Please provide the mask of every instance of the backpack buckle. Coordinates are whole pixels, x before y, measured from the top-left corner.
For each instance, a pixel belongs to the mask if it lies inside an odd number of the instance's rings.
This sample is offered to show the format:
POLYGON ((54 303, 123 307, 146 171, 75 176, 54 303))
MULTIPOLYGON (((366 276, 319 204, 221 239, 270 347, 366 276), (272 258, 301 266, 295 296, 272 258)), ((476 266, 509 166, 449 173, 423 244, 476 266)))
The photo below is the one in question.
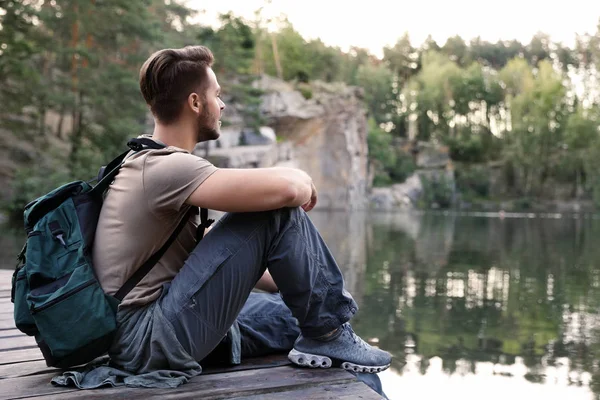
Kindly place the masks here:
POLYGON ((49 226, 52 236, 61 243, 62 246, 66 248, 67 246, 64 237, 65 232, 62 229, 57 221, 50 221, 49 226))
POLYGON ((128 147, 132 150, 137 152, 143 150, 144 146, 140 143, 132 140, 127 143, 128 147))
POLYGON ((19 253, 18 252, 17 259, 17 264, 15 269, 18 269, 19 265, 24 264, 25 262, 25 255, 27 246, 27 242, 26 241, 19 253))

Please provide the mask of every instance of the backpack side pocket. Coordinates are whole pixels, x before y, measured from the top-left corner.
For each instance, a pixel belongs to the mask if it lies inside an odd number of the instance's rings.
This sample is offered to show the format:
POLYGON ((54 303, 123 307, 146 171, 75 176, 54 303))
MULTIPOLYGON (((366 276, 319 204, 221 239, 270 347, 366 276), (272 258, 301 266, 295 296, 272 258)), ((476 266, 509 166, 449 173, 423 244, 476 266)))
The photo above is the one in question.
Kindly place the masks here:
POLYGON ((28 335, 33 336, 38 333, 37 327, 30 311, 27 301, 27 296, 29 289, 26 272, 24 266, 14 271, 12 284, 14 296, 13 300, 14 306, 14 319, 16 327, 22 332, 28 335))

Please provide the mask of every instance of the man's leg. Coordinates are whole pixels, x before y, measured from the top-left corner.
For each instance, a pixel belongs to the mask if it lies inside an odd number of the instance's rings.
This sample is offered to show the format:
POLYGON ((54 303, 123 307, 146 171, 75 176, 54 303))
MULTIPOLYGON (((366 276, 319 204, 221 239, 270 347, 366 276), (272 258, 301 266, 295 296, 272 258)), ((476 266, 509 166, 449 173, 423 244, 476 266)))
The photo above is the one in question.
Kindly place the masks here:
MULTIPOLYGON (((279 294, 263 293, 251 293, 237 319, 241 334, 241 347, 242 357, 250 357, 290 351, 300 333, 297 321, 292 315, 279 294)), ((377 374, 373 374, 349 371, 361 381, 370 387, 385 399, 388 399, 383 391, 381 382, 377 374)))
POLYGON ((278 293, 251 293, 248 299, 236 320, 240 329, 242 358, 253 357, 282 352, 289 352, 293 347, 294 343, 300 334, 298 323, 278 293))
POLYGON ((299 322, 302 331, 308 338, 324 335, 349 320, 357 308, 353 299, 343 288, 343 278, 332 256, 308 217, 300 208, 294 208, 255 213, 238 213, 226 214, 205 237, 191 254, 182 269, 171 283, 168 293, 162 299, 162 305, 167 316, 172 322, 183 345, 194 357, 201 359, 221 340, 241 310, 256 282, 268 267, 283 296, 285 302, 299 322))
POLYGON ((342 275, 326 245, 306 214, 298 208, 256 213, 238 213, 225 215, 193 251, 182 269, 171 283, 169 290, 162 299, 162 306, 184 348, 198 360, 204 358, 222 339, 242 308, 253 287, 267 266, 280 290, 285 303, 298 321, 303 337, 318 338, 343 325, 357 310, 354 300, 344 289, 342 275))

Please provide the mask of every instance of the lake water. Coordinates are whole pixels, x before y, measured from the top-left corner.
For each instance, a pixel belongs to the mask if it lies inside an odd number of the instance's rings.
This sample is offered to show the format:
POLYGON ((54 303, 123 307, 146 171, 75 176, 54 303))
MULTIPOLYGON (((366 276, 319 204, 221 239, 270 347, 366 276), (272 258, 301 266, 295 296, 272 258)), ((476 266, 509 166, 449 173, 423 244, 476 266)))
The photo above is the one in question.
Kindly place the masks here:
POLYGON ((600 302, 600 220, 590 218, 532 219, 528 218, 508 219, 404 214, 364 214, 314 214, 313 218, 338 258, 350 290, 361 307, 353 323, 358 334, 394 354, 392 368, 380 374, 386 392, 391 399, 411 398, 478 399, 592 399, 600 390, 600 373, 597 360, 600 350, 600 318, 598 306, 600 302))
MULTIPOLYGON (((354 330, 364 338, 394 354, 392 368, 380 374, 386 393, 390 399, 412 398, 477 399, 593 399, 600 390, 600 369, 597 358, 600 353, 600 220, 589 217, 535 218, 491 218, 448 216, 441 214, 384 214, 311 212, 311 217, 325 238, 343 271, 348 289, 361 307, 353 322, 354 330)), ((22 234, 3 228, 0 238, 0 268, 11 268, 22 240, 22 234)))

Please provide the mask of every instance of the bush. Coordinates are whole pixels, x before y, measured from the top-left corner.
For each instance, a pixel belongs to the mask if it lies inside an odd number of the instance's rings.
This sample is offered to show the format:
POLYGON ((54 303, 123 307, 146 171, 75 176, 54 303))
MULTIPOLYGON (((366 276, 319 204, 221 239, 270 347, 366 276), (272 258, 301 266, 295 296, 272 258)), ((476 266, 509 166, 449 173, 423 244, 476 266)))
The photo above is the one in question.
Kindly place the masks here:
POLYGON ((373 186, 376 187, 384 187, 389 186, 394 183, 393 182, 389 175, 384 171, 377 171, 375 174, 373 182, 373 186))
POLYGON ((302 95, 304 99, 309 100, 313 97, 313 92, 310 86, 305 84, 299 84, 298 86, 297 84, 297 89, 302 95))
POLYGON ((465 166, 457 167, 455 171, 456 187, 457 191, 461 193, 466 198, 483 198, 488 196, 490 191, 489 173, 485 166, 465 166))
POLYGON ((8 218, 14 222, 21 222, 23 217, 23 208, 30 202, 38 197, 43 195, 60 185, 68 182, 71 180, 66 172, 55 172, 48 174, 47 170, 42 172, 41 168, 27 168, 18 170, 12 182, 11 187, 12 197, 1 205, 2 210, 7 213, 8 218))
POLYGON ((451 159, 455 161, 468 162, 474 163, 487 161, 496 159, 500 156, 502 146, 501 139, 498 139, 483 127, 478 127, 479 132, 475 133, 468 127, 464 127, 459 129, 456 136, 447 139, 445 143, 449 146, 451 159))
POLYGON ((421 176, 423 191, 422 197, 419 201, 419 206, 422 208, 449 208, 452 206, 454 199, 454 186, 451 180, 443 175, 435 179, 432 179, 421 176))
POLYGON ((404 182, 409 176, 413 174, 416 169, 416 165, 411 155, 406 153, 400 149, 396 149, 396 162, 392 167, 388 169, 388 172, 392 181, 399 183, 404 182))
POLYGON ((528 197, 525 197, 517 199, 513 202, 515 210, 520 211, 524 211, 531 210, 533 206, 534 203, 532 199, 528 197))
POLYGON ((415 171, 416 167, 412 156, 406 153, 400 148, 394 147, 392 136, 375 125, 373 121, 369 122, 370 129, 368 137, 369 158, 375 170, 374 186, 387 186, 394 183, 399 183, 403 182, 415 171))

